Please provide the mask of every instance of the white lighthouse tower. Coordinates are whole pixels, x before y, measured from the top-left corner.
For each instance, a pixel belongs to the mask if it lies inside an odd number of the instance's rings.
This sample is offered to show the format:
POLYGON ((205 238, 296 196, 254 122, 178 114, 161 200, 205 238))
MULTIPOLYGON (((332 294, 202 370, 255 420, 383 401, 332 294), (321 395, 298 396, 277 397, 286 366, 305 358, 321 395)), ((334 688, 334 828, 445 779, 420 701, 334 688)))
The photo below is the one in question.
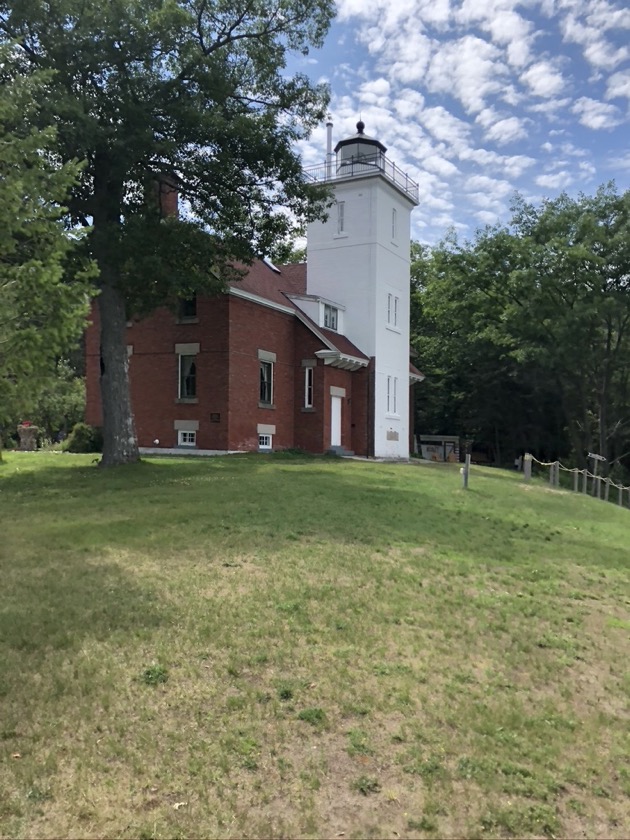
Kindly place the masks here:
POLYGON ((381 142, 366 135, 364 123, 359 121, 356 135, 336 143, 334 158, 329 147, 326 163, 315 176, 318 180, 330 181, 336 202, 330 209, 327 221, 310 223, 307 234, 307 293, 338 303, 342 312, 339 329, 371 359, 372 401, 370 422, 373 426, 371 454, 376 457, 409 458, 409 401, 410 233, 410 213, 418 203, 418 186, 385 156, 386 148, 381 142))

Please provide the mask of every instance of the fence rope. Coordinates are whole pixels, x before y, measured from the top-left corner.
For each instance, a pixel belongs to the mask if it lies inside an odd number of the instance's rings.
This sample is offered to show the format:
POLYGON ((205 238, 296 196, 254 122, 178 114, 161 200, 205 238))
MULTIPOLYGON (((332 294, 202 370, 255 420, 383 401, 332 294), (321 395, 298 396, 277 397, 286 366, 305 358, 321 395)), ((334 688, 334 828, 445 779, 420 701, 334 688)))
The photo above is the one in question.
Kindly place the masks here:
POLYGON ((543 462, 539 460, 532 455, 530 455, 532 461, 543 467, 550 467, 557 464, 560 469, 566 472, 577 473, 581 475, 585 475, 589 478, 598 479, 609 485, 611 487, 618 489, 630 491, 630 486, 625 486, 614 482, 608 477, 599 476, 590 472, 587 468, 583 469, 575 468, 569 468, 565 466, 559 461, 547 462, 543 462))

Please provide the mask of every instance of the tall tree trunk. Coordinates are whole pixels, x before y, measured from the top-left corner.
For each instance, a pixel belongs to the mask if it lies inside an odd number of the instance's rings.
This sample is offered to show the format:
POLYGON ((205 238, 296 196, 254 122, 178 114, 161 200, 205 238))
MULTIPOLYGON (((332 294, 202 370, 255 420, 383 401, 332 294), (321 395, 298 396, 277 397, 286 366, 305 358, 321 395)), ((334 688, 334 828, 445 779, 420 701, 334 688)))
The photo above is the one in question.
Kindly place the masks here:
POLYGON ((102 467, 135 462, 140 459, 131 403, 128 370, 128 358, 125 338, 126 334, 126 315, 124 298, 112 283, 102 282, 101 293, 98 298, 101 330, 100 356, 101 368, 100 384, 103 416, 103 433, 104 439, 102 467))
POLYGON ((107 154, 101 154, 95 162, 94 195, 94 230, 92 238, 95 257, 100 271, 99 283, 101 292, 97 299, 100 317, 100 384, 103 418, 103 449, 102 466, 110 466, 136 462, 140 459, 131 401, 128 372, 128 357, 126 343, 126 313, 125 300, 119 289, 117 268, 112 263, 111 254, 116 247, 123 188, 122 182, 112 176, 112 164, 107 154))

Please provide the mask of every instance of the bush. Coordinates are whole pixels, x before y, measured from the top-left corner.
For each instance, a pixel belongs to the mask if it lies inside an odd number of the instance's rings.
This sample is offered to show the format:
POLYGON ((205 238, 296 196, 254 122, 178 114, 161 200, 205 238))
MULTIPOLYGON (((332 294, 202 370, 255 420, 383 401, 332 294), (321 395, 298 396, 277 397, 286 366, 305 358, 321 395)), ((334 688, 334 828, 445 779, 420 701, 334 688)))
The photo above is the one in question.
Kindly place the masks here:
POLYGON ((103 444, 102 430, 82 422, 75 425, 62 447, 64 451, 75 453, 98 453, 102 452, 103 444))

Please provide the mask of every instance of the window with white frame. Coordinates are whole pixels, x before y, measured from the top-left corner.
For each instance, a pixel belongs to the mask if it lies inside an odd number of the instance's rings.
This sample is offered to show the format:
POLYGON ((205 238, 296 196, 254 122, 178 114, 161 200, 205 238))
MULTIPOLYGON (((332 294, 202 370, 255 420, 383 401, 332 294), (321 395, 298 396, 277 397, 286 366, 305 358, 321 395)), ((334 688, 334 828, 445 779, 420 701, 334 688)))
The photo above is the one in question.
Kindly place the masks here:
POLYGON ((391 236, 392 240, 397 240, 397 211, 394 207, 392 210, 391 223, 391 236))
POLYGON ((260 385, 259 398, 261 404, 268 405, 273 405, 273 363, 270 361, 260 361, 260 385))
POLYGON ((400 302, 399 297, 392 294, 388 294, 387 299, 387 323, 389 326, 398 327, 400 302))
POLYGON ((397 414, 397 384, 398 380, 397 377, 387 375, 387 400, 386 402, 388 414, 397 414))
POLYGON ((313 408, 313 385, 314 367, 305 367, 305 379, 304 402, 304 408, 313 408))
POLYGON ((328 328, 337 332, 338 328, 338 309, 333 306, 328 304, 324 304, 324 327, 328 328))
POLYGON ((179 357, 179 379, 178 394, 180 399, 191 399, 196 398, 197 393, 196 384, 196 355, 185 355, 181 354, 179 357))
POLYGON ((269 450, 272 448, 272 435, 268 434, 259 434, 259 449, 264 450, 266 449, 269 450))
POLYGON ((337 209, 337 234, 342 234, 346 232, 345 223, 345 201, 341 201, 336 203, 337 209))
POLYGON ((188 446, 192 447, 196 446, 196 431, 190 431, 178 430, 178 446, 188 446))

